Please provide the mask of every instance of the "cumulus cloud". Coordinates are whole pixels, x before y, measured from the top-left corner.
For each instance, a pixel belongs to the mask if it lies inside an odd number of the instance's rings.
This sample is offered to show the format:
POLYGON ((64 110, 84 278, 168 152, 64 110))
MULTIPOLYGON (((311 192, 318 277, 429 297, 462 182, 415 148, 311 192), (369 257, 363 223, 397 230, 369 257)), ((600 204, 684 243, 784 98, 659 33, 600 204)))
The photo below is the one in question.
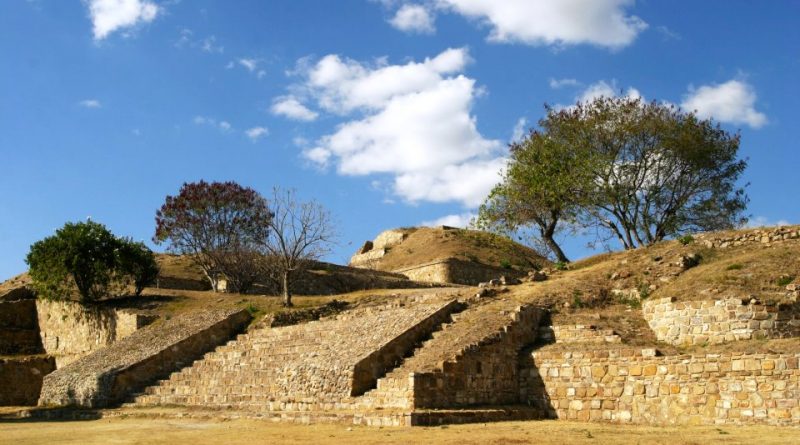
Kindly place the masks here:
POLYGON ((393 17, 388 21, 392 26, 399 30, 412 33, 429 34, 435 33, 434 16, 430 10, 424 6, 416 4, 405 4, 398 9, 393 17))
POLYGON ((95 99, 87 99, 83 100, 78 103, 81 107, 93 109, 101 108, 102 106, 101 102, 99 100, 95 99))
POLYGON ((389 174, 393 176, 393 192, 408 201, 461 202, 467 206, 477 206, 498 179, 498 172, 506 162, 496 154, 501 145, 498 141, 485 139, 478 131, 475 117, 470 114, 473 102, 479 90, 474 81, 460 73, 470 60, 467 49, 447 49, 435 57, 399 65, 390 65, 384 60, 368 64, 328 54, 302 71, 303 82, 293 88, 302 92, 320 108, 346 118, 335 131, 320 138, 303 152, 305 157, 321 166, 332 164, 343 175, 389 174))
POLYGON ((112 33, 120 29, 133 27, 143 23, 152 22, 161 11, 161 8, 153 2, 146 0, 85 0, 93 26, 93 31, 94 39, 99 41, 105 38, 112 33))
POLYGON ((275 99, 270 109, 273 114, 284 116, 291 119, 305 121, 313 121, 318 117, 318 113, 310 109, 301 103, 296 97, 290 95, 288 96, 282 96, 275 99))
POLYGON ((700 118, 713 118, 721 122, 735 124, 743 124, 757 129, 767 124, 767 115, 754 109, 757 96, 752 86, 742 80, 731 80, 722 84, 704 85, 696 89, 692 87, 680 106, 687 111, 695 111, 700 118))
POLYGON ((464 228, 468 226, 470 222, 476 215, 473 213, 462 213, 460 214, 455 214, 447 215, 433 220, 421 222, 421 225, 430 227, 445 226, 464 228))
POLYGON ((616 49, 629 45, 648 25, 639 17, 627 14, 626 9, 634 4, 634 0, 484 0, 437 0, 438 7, 461 15, 490 27, 489 40, 494 42, 565 46, 566 45, 589 44, 616 49))
POLYGON ((249 129, 245 131, 246 136, 253 142, 257 142, 260 138, 268 135, 270 133, 266 127, 258 126, 249 129))
MULTIPOLYGON (((613 98, 619 96, 621 93, 621 89, 617 87, 616 80, 612 80, 610 83, 603 80, 597 82, 590 85, 576 97, 576 101, 583 102, 590 102, 595 99, 602 97, 613 98)), ((630 87, 624 93, 624 97, 635 98, 644 98, 636 88, 630 87)))

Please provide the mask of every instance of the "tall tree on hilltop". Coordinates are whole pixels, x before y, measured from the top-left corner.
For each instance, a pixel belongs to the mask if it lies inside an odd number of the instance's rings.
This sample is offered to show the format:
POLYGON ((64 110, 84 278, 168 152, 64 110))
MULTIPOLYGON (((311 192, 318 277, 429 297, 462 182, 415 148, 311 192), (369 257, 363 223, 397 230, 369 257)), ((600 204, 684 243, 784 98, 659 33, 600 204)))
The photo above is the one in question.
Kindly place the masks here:
POLYGON ((501 182, 495 187, 479 210, 475 224, 478 228, 510 234, 530 228, 535 229, 541 242, 557 261, 570 262, 555 238, 565 226, 574 223, 581 208, 581 194, 577 192, 586 187, 591 180, 587 166, 588 157, 546 133, 532 130, 524 139, 510 144, 510 157, 501 182))
POLYGON ((167 196, 165 202, 156 215, 156 230, 153 240, 157 243, 169 242, 169 249, 174 252, 189 255, 200 266, 211 283, 214 290, 218 290, 218 282, 221 273, 227 279, 231 291, 246 292, 255 281, 259 248, 263 240, 267 238, 272 215, 264 198, 254 190, 231 181, 206 183, 202 181, 194 183, 184 183, 177 196, 167 196))
POLYGON ((538 228, 541 239, 559 260, 566 261, 566 257, 552 236, 568 222, 586 228, 599 227, 602 239, 616 238, 625 249, 649 245, 685 232, 727 229, 743 224, 747 219, 744 214, 748 200, 743 187, 736 185, 747 165, 746 160, 737 159, 740 135, 727 133, 711 120, 698 118, 694 113, 678 110, 674 106, 627 97, 602 97, 567 108, 546 107, 546 116, 539 121, 539 129, 531 132, 523 141, 511 144, 509 164, 501 182, 494 188, 479 212, 478 226, 514 231, 531 226, 538 228))

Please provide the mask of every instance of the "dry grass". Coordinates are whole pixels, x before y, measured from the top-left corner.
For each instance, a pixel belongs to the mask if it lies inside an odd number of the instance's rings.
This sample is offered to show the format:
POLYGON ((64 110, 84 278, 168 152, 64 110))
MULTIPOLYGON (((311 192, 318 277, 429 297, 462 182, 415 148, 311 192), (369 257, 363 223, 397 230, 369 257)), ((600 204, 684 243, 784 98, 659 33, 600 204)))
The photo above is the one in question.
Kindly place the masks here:
POLYGON ((47 443, 51 445, 66 444, 96 445, 103 444, 137 444, 202 445, 206 444, 247 445, 262 443, 297 444, 343 443, 350 444, 408 444, 423 443, 428 445, 511 444, 597 444, 610 443, 623 445, 638 444, 743 444, 758 443, 762 445, 797 443, 800 439, 800 430, 796 428, 752 427, 655 427, 557 421, 540 421, 463 425, 427 428, 391 428, 351 427, 340 425, 314 425, 306 426, 243 420, 225 421, 144 419, 108 419, 103 420, 76 422, 10 423, 0 424, 0 442, 19 445, 47 443))
POLYGON ((550 264, 533 250, 504 237, 484 232, 460 229, 424 228, 407 229, 408 237, 399 245, 393 247, 376 265, 382 270, 395 270, 443 259, 452 258, 498 267, 511 267, 523 270, 531 270, 534 266, 541 267, 550 264))

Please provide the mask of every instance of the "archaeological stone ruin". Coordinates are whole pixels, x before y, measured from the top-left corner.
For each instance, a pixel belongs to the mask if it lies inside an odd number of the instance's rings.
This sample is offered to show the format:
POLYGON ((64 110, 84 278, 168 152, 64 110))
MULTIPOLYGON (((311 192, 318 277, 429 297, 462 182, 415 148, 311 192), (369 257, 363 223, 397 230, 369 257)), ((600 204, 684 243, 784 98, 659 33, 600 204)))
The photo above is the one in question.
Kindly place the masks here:
MULTIPOLYGON (((436 285, 333 305, 329 309, 297 309, 294 317, 274 313, 253 320, 252 310, 204 309, 163 318, 111 307, 84 307, 76 303, 32 299, 28 293, 3 294, 0 299, 0 405, 37 406, 20 412, 27 416, 70 416, 90 412, 102 416, 194 415, 299 422, 333 422, 377 426, 431 425, 505 420, 569 419, 650 425, 800 425, 800 353, 759 348, 763 341, 800 342, 800 303, 798 277, 781 275, 775 298, 731 296, 722 291, 699 294, 698 298, 649 297, 646 294, 672 283, 679 283, 693 269, 676 264, 694 248, 698 255, 767 254, 800 247, 800 230, 795 227, 737 233, 698 235, 693 245, 682 246, 673 240, 658 255, 647 253, 561 271, 545 263, 530 264, 516 258, 512 268, 485 259, 445 255, 435 261, 418 254, 410 265, 388 256, 417 248, 410 230, 388 230, 366 244, 351 260, 351 266, 407 275, 407 278, 436 285), (639 337, 653 338, 647 343, 606 323, 606 316, 592 313, 591 296, 566 287, 568 297, 554 303, 550 298, 565 287, 596 279, 611 287, 599 289, 595 299, 619 298, 617 318, 636 321, 639 337), (634 261, 642 261, 655 286, 643 287, 630 275, 634 261)), ((732 277, 745 266, 727 267, 722 270, 732 277)), ((438 228, 437 237, 453 228, 438 228)))

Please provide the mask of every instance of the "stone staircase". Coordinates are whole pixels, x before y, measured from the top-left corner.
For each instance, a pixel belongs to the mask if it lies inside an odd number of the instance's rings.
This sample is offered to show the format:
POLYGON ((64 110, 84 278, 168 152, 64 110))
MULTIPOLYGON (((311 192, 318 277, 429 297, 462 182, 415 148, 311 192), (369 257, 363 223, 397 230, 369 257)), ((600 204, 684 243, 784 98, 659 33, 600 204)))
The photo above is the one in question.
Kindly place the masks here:
POLYGON ((251 413, 290 412, 329 412, 352 408, 354 398, 375 387, 376 381, 400 362, 419 342, 441 326, 461 304, 451 299, 432 298, 409 302, 352 310, 331 318, 288 327, 256 329, 207 354, 191 366, 148 388, 128 406, 143 407, 175 405, 196 406, 208 409, 233 409, 251 413))
POLYGON ((451 315, 452 322, 444 325, 442 330, 436 332, 399 366, 378 381, 377 388, 365 394, 358 402, 359 407, 374 409, 401 409, 459 407, 485 404, 490 405, 517 403, 515 389, 517 354, 522 348, 535 340, 541 311, 531 306, 521 307, 515 302, 499 300, 481 304, 476 304, 460 313, 451 315), (510 383, 509 388, 504 387, 504 383, 510 383))

